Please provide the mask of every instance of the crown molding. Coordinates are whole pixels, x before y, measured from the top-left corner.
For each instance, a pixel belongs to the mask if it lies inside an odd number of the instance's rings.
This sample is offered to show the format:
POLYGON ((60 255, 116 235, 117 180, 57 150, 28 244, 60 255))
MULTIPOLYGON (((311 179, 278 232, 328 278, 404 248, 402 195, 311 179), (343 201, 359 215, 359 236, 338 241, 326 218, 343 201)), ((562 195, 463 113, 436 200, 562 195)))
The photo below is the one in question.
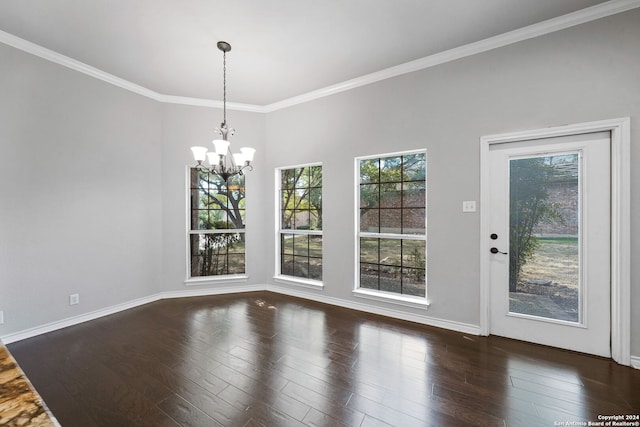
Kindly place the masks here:
MULTIPOLYGON (((196 106, 218 108, 222 109, 224 105, 222 101, 199 98, 184 97, 168 95, 160 95, 158 101, 166 103, 196 106)), ((227 102, 227 109, 231 110, 263 113, 267 112, 264 106, 250 104, 227 102)))
POLYGON ((106 72, 64 55, 0 30, 0 42, 15 48, 87 75, 132 92, 152 99, 157 101, 161 100, 162 95, 156 92, 106 72))
POLYGON ((439 65, 459 59, 551 33, 612 15, 640 7, 640 0, 610 0, 610 1, 515 30, 482 40, 428 56, 356 78, 334 85, 267 105, 265 107, 266 112, 271 112, 370 84, 380 81, 439 65))
MULTIPOLYGON (((0 42, 33 55, 103 81, 113 85, 154 100, 159 102, 177 104, 218 108, 224 107, 222 101, 205 99, 167 95, 159 93, 111 74, 72 58, 0 30, 0 42)), ((233 103, 227 102, 227 108, 233 110, 256 112, 265 112, 263 106, 249 104, 233 103)))
MULTIPOLYGON (((260 105, 237 103, 227 103, 227 108, 233 110, 263 113, 272 112, 332 95, 384 80, 435 66, 561 30, 640 7, 640 0, 612 0, 603 3, 479 41, 445 51, 323 88, 266 105, 260 105)), ((132 92, 163 103, 222 108, 222 101, 161 94, 41 46, 0 30, 0 42, 26 52, 132 92)))

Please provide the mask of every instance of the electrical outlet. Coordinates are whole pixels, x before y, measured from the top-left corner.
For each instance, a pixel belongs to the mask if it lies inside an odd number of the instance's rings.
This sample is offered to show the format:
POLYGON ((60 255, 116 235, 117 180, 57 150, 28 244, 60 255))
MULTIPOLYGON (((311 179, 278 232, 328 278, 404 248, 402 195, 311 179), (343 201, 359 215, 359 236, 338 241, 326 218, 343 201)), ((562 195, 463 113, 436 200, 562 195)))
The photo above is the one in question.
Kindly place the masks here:
POLYGON ((0 324, 4 324, 4 315, 3 310, 0 310, 0 324))
POLYGON ((69 297, 69 303, 70 305, 74 305, 79 304, 79 294, 75 293, 77 294, 71 294, 69 297))
POLYGON ((462 206, 462 211, 465 212, 476 212, 476 201, 463 201, 462 206))

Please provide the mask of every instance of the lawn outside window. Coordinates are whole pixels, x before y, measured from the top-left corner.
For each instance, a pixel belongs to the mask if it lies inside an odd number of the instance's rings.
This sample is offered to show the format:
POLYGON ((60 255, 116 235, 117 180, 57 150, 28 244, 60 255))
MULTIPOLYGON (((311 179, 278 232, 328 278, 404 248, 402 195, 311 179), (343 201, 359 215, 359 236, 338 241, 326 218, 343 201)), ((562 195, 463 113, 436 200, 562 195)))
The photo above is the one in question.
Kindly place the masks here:
POLYGON ((426 151, 416 151, 357 158, 356 165, 357 204, 356 209, 356 249, 356 294, 366 295, 398 301, 426 303, 426 151))
POLYGON ((309 164, 292 167, 281 168, 276 171, 278 210, 276 279, 317 287, 322 285, 322 164, 309 164))

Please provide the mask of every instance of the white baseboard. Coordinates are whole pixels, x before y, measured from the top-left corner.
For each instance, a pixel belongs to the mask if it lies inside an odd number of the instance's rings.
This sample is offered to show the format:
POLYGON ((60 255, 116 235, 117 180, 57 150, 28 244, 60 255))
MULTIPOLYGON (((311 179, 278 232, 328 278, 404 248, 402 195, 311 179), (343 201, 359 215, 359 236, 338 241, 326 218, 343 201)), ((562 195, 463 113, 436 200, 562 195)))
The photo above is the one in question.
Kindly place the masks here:
POLYGON ((84 314, 71 317, 39 326, 22 331, 2 336, 1 339, 5 344, 9 344, 13 342, 19 341, 39 335, 82 323, 142 305, 154 302, 160 299, 157 295, 152 295, 112 306, 84 314))
POLYGON ((479 326, 470 324, 408 313, 401 311, 355 302, 327 296, 323 294, 317 293, 305 292, 290 288, 273 285, 268 285, 266 290, 274 292, 337 306, 398 319, 460 332, 472 335, 480 335, 480 330, 479 326))
POLYGON ((251 285, 239 286, 235 284, 232 286, 227 286, 208 289, 189 289, 177 291, 164 292, 122 303, 80 315, 71 317, 0 337, 0 339, 4 344, 8 344, 50 332, 96 319, 163 299, 193 297, 211 295, 216 295, 265 290, 265 285, 251 285))
POLYGON ((631 366, 636 369, 640 369, 640 356, 631 356, 631 366))
POLYGON ((181 298, 192 297, 238 293, 260 291, 264 291, 266 286, 261 284, 253 285, 239 285, 236 283, 232 284, 223 286, 219 286, 215 288, 199 289, 190 289, 160 293, 161 299, 181 298))

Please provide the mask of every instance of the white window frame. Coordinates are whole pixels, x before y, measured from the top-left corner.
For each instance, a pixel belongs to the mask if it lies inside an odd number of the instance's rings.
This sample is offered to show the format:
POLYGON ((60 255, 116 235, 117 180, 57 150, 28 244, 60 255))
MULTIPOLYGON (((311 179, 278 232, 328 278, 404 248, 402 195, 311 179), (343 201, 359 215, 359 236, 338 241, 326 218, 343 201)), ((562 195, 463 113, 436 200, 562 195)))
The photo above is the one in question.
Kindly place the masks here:
MULTIPOLYGON (((427 261, 427 236, 428 232, 427 221, 427 215, 425 212, 425 233, 420 235, 412 234, 384 233, 376 232, 360 232, 360 165, 361 161, 373 159, 378 159, 416 154, 424 154, 426 162, 428 162, 427 149, 405 151, 379 154, 356 157, 354 160, 354 181, 355 191, 354 210, 355 256, 354 287, 352 294, 358 297, 374 300, 388 302, 411 307, 428 308, 429 302, 427 298, 428 294, 428 276, 425 269, 425 297, 406 295, 392 292, 369 289, 360 287, 360 239, 370 237, 370 238, 415 240, 425 241, 425 264, 427 261)), ((425 189, 428 183, 427 173, 425 173, 425 189)), ((427 203, 427 195, 425 192, 425 210, 427 203)))
MULTIPOLYGON (((195 230, 191 228, 192 221, 191 214, 191 171, 195 167, 187 165, 185 174, 186 176, 185 194, 186 226, 186 245, 185 249, 186 259, 185 268, 186 274, 185 285, 189 286, 196 285, 204 285, 213 284, 221 282, 229 283, 240 282, 246 282, 249 276, 246 274, 248 262, 247 261, 246 238, 245 239, 245 250, 244 254, 245 260, 245 273, 239 274, 228 274, 205 276, 191 276, 191 257, 190 240, 192 235, 203 234, 234 234, 241 233, 246 235, 246 228, 242 229, 208 230, 195 230)), ((245 178, 245 192, 246 190, 246 176, 245 178)))
MULTIPOLYGON (((281 234, 288 234, 314 236, 323 236, 323 230, 304 230, 286 229, 282 228, 281 207, 282 175, 282 171, 291 169, 316 166, 324 167, 322 162, 314 162, 289 166, 279 167, 275 169, 275 222, 275 263, 273 280, 285 284, 291 284, 314 289, 321 289, 325 286, 322 281, 281 274, 281 258, 282 254, 281 241, 281 234)), ((323 175, 322 196, 324 200, 324 177, 323 175)), ((323 270, 324 268, 324 242, 323 244, 323 270)))

